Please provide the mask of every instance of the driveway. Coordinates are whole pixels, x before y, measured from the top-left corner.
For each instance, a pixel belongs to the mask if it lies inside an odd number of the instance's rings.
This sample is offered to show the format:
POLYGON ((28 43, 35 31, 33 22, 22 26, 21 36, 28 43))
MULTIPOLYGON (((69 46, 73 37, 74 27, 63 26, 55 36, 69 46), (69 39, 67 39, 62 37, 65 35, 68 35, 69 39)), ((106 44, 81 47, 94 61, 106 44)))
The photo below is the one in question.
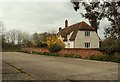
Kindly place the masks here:
POLYGON ((118 80, 118 63, 106 62, 97 61, 87 60, 71 58, 55 57, 51 56, 37 55, 23 53, 17 52, 3 52, 2 56, 3 70, 3 80, 11 80, 12 77, 12 80, 22 80, 26 79, 31 80, 118 80), (7 74, 6 71, 10 72, 12 74, 7 74), (10 70, 5 70, 5 68, 9 69, 10 70))

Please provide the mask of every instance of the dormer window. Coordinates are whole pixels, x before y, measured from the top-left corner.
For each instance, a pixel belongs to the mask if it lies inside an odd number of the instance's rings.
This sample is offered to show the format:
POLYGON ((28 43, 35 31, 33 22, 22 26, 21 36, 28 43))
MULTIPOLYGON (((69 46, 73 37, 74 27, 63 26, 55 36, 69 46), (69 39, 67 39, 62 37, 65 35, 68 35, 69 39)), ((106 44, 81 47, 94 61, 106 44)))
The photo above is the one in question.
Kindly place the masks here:
POLYGON ((90 31, 85 31, 85 36, 90 36, 90 31))

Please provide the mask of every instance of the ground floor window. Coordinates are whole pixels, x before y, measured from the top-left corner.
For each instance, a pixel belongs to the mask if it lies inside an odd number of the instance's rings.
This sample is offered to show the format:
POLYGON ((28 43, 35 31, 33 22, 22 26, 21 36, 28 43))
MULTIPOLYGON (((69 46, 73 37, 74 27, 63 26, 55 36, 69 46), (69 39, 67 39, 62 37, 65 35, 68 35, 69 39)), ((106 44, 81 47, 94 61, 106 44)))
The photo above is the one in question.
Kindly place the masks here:
POLYGON ((90 43, 86 42, 88 43, 85 43, 85 48, 90 48, 90 43))
POLYGON ((67 45, 68 49, 70 47, 70 43, 68 43, 67 45))

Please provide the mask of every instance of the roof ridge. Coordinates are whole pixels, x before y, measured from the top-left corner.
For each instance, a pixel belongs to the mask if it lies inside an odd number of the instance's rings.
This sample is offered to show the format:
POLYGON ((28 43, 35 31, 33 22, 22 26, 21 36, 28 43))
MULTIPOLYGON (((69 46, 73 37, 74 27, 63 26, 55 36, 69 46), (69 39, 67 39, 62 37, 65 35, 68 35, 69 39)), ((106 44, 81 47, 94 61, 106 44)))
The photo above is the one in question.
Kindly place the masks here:
POLYGON ((79 22, 64 28, 61 30, 59 31, 61 32, 59 32, 61 36, 65 38, 65 41, 67 37, 66 36, 70 34, 72 32, 73 32, 70 38, 72 41, 76 38, 76 34, 77 34, 79 30, 84 31, 94 31, 96 30, 84 21, 80 21, 82 22, 79 22))

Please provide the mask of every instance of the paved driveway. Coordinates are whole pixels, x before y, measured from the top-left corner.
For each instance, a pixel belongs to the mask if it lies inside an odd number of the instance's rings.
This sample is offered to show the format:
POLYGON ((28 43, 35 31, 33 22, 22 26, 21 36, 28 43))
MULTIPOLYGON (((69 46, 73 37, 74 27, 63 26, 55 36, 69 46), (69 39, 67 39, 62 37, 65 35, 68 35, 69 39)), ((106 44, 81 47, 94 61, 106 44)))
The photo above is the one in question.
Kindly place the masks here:
POLYGON ((18 79, 25 80, 23 79, 42 80, 118 80, 118 64, 116 63, 108 62, 104 62, 88 60, 79 59, 71 58, 56 57, 40 55, 35 55, 23 53, 17 52, 3 52, 2 59, 3 57, 3 73, 10 70, 5 70, 5 68, 6 66, 11 69, 12 69, 11 76, 8 74, 3 74, 3 79, 8 79, 10 80, 9 76, 16 80, 18 79), (14 73, 17 69, 18 77, 17 74, 12 74, 12 72, 14 73), (27 78, 23 78, 23 76, 25 77, 27 78))

